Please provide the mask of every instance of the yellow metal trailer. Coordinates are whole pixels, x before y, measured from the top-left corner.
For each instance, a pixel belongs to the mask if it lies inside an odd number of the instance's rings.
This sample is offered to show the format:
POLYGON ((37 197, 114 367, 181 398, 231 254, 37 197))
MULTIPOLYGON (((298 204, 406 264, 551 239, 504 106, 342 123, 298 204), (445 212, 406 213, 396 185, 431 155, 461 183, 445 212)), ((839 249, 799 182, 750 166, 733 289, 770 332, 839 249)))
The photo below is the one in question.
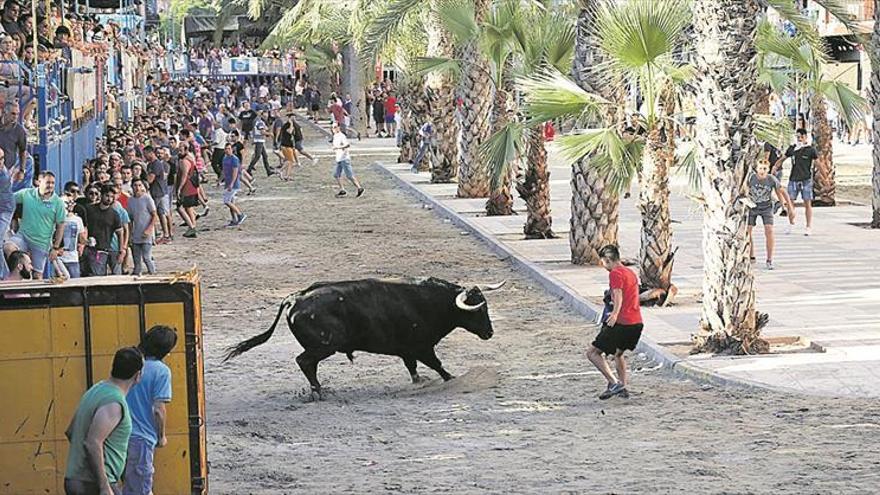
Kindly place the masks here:
POLYGON ((153 325, 162 324, 175 328, 179 334, 178 344, 164 360, 172 371, 173 399, 168 408, 167 431, 168 445, 156 451, 155 495, 207 494, 207 467, 200 297, 198 276, 192 273, 176 277, 98 277, 71 280, 60 284, 40 281, 7 284, 0 283, 0 452, 0 494, 62 494, 68 444, 64 432, 81 396, 92 384, 108 377, 114 352, 120 347, 137 345, 142 334, 153 325))

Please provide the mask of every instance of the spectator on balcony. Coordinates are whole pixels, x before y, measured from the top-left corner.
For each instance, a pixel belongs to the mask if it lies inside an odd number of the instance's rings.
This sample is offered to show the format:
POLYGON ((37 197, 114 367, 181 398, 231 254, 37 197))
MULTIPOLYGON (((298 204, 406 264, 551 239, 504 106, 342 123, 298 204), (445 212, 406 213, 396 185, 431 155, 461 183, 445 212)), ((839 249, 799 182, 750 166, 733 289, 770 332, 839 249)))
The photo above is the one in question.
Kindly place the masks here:
POLYGON ((3 106, 3 114, 0 120, 0 147, 5 153, 4 162, 7 168, 11 169, 17 165, 22 170, 26 162, 27 152, 27 134, 24 128, 19 122, 20 109, 18 103, 14 101, 6 101, 3 106))
POLYGON ((55 259, 61 247, 63 232, 63 227, 66 215, 64 205, 60 197, 55 194, 55 175, 51 172, 45 171, 40 174, 38 188, 30 188, 19 191, 14 194, 16 203, 22 205, 22 215, 18 232, 8 240, 4 247, 4 252, 8 254, 16 250, 21 250, 29 253, 33 262, 37 278, 42 278, 42 274, 47 262, 55 259))
POLYGON ((70 45, 71 41, 71 33, 70 29, 63 25, 56 28, 54 41, 53 42, 54 47, 62 50, 62 55, 69 64, 72 58, 70 45))
POLYGON ((21 14, 21 6, 14 0, 6 0, 2 13, 0 16, 0 24, 7 35, 18 37, 22 37, 22 31, 18 22, 19 15, 21 14))

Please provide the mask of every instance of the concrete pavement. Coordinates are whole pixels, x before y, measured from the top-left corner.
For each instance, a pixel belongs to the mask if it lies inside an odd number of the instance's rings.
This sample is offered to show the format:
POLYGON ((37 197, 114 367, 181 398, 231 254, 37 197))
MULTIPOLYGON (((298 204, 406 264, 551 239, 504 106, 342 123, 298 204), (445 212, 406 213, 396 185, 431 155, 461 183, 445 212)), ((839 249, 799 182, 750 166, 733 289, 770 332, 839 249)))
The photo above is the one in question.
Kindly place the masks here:
MULTIPOLYGON (((645 308, 647 353, 685 374, 713 382, 752 385, 800 393, 833 396, 880 397, 880 239, 880 233, 852 225, 869 220, 869 207, 856 206, 816 209, 812 236, 803 236, 803 209, 799 209, 798 226, 792 234, 782 234, 784 219, 777 217, 777 246, 774 272, 764 269, 764 240, 761 231, 756 235, 758 310, 770 313, 770 322, 763 334, 772 340, 774 353, 760 356, 724 357, 688 354, 691 335, 696 331, 700 313, 698 301, 702 279, 701 238, 701 213, 697 205, 686 197, 687 189, 685 178, 674 178, 671 204, 675 245, 679 247, 673 280, 681 290, 676 305, 666 308, 645 308)), ((519 215, 508 217, 484 217, 484 199, 456 199, 456 184, 430 184, 429 174, 411 174, 408 164, 381 164, 399 183, 457 223, 484 239, 498 254, 507 255, 552 292, 570 302, 587 315, 601 307, 601 295, 607 284, 607 272, 600 268, 576 266, 569 263, 570 168, 558 159, 551 159, 551 194, 554 230, 560 238, 548 240, 523 240, 524 203, 517 198, 514 206, 519 215)), ((634 198, 621 201, 620 244, 625 257, 637 257, 639 244, 639 218, 634 198)), ((387 140, 368 140, 354 146, 388 146, 387 140)))

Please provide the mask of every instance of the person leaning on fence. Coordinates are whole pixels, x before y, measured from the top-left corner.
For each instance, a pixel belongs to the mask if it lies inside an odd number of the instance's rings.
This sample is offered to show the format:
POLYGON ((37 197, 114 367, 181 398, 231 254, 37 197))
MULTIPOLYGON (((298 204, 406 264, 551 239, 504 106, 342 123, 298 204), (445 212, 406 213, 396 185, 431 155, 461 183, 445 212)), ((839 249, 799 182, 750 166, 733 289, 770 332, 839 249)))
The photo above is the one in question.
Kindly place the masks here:
POLYGON ((167 405, 172 399, 172 380, 170 368, 161 361, 175 346, 178 340, 176 332, 172 327, 158 325, 151 328, 145 333, 139 346, 144 356, 145 360, 141 381, 133 386, 126 397, 130 409, 132 421, 132 432, 128 445, 128 453, 125 468, 123 495, 149 495, 152 491, 154 468, 153 462, 155 449, 165 447, 168 443, 166 432, 167 405))
POLYGON ((70 443, 64 481, 64 487, 66 495, 116 495, 121 493, 119 485, 125 468, 129 442, 132 430, 132 415, 125 396, 132 387, 140 381, 144 364, 144 357, 137 348, 127 347, 118 350, 113 359, 110 377, 94 385, 82 396, 65 434, 70 443))
POLYGON ((55 175, 49 171, 42 171, 40 175, 38 187, 20 190, 14 194, 15 202, 22 205, 22 215, 18 232, 7 240, 3 250, 7 255, 13 251, 20 250, 27 252, 31 257, 35 271, 35 278, 41 278, 47 262, 53 261, 61 251, 62 246, 63 230, 66 214, 63 201, 54 193, 55 185, 55 175))

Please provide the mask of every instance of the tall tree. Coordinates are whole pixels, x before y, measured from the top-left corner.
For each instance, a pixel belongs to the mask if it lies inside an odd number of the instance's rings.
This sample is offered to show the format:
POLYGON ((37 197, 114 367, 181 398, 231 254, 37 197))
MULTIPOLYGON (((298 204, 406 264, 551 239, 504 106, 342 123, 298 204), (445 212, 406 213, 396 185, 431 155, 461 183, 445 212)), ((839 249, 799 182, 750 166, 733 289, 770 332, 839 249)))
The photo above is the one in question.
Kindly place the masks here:
MULTIPOLYGON (((430 92, 432 104, 432 115, 434 123, 436 146, 433 150, 431 183, 447 183, 454 182, 458 176, 457 143, 459 125, 455 113, 454 83, 451 74, 441 71, 428 74, 426 85, 430 92)), ((427 57, 452 58, 454 54, 451 36, 444 28, 438 17, 437 9, 441 0, 432 0, 432 7, 427 15, 428 48, 427 57)))
POLYGON ((701 329, 695 340, 696 349, 712 352, 750 353, 765 350, 768 344, 761 339, 755 303, 754 275, 749 257, 749 237, 747 232, 748 198, 747 178, 751 167, 759 152, 753 137, 755 123, 753 119, 758 101, 757 82, 757 55, 754 40, 761 11, 757 0, 701 0, 693 3, 693 21, 696 38, 694 62, 696 69, 697 113, 696 134, 698 166, 702 177, 703 215, 703 256, 704 268, 701 329))
MULTIPOLYGON (((457 95, 461 100, 461 105, 458 110, 460 115, 460 128, 458 148, 459 169, 458 196, 464 198, 488 197, 489 193, 489 174, 487 164, 480 159, 480 148, 491 136, 491 120, 493 100, 493 89, 491 77, 491 68, 480 47, 480 37, 473 36, 465 42, 461 52, 462 70, 457 95)), ((482 24, 490 12, 491 0, 469 0, 457 4, 459 10, 471 10, 477 25, 482 24)))
MULTIPOLYGON (((572 264, 599 264, 598 251, 605 245, 616 244, 618 240, 619 196, 596 169, 590 165, 591 157, 586 155, 571 164, 571 210, 569 240, 572 264)), ((572 69, 572 75, 576 83, 585 90, 594 94, 601 94, 606 100, 613 100, 615 95, 611 94, 608 87, 602 84, 597 67, 602 61, 602 55, 596 41, 595 32, 596 0, 581 0, 581 8, 577 22, 575 44, 575 53, 572 69)))
POLYGON ((870 53, 875 55, 872 59, 871 95, 873 111, 873 145, 872 204, 873 208, 872 223, 872 228, 880 228, 880 56, 876 56, 880 53, 880 0, 874 0, 874 25, 870 53))

